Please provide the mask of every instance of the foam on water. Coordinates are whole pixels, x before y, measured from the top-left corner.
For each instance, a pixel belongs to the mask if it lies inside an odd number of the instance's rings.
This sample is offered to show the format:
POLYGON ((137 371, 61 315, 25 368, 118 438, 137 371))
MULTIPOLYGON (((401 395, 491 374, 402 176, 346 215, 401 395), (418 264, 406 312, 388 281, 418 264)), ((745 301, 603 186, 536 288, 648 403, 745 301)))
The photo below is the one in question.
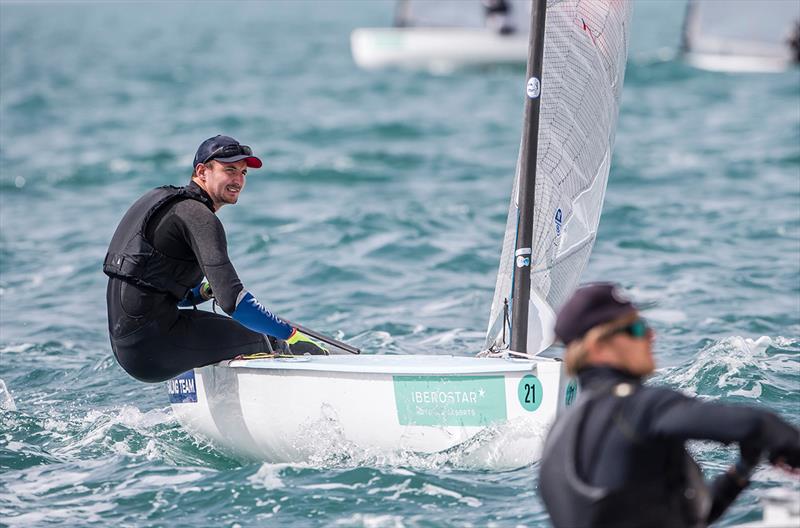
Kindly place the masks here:
POLYGON ((407 518, 401 515, 360 514, 356 513, 345 518, 337 519, 333 522, 332 526, 349 527, 378 528, 403 528, 408 527, 407 518))
POLYGON ((248 480, 252 485, 262 487, 266 489, 277 489, 283 487, 284 483, 280 478, 280 471, 284 468, 289 466, 286 464, 273 464, 264 463, 260 467, 255 475, 250 476, 248 480))
POLYGON ((429 484, 425 484, 422 489, 421 493, 436 497, 439 496, 444 496, 456 499, 459 502, 471 507, 476 508, 482 505, 481 501, 473 497, 467 497, 456 491, 447 489, 429 484))
POLYGON ((13 397, 11 393, 7 388, 5 382, 0 378, 0 411, 16 411, 16 405, 14 401, 13 397))
POLYGON ((302 444, 293 447, 299 452, 306 453, 310 466, 322 468, 343 468, 364 466, 393 468, 406 467, 429 470, 446 468, 508 470, 527 466, 539 459, 547 428, 525 419, 513 420, 497 426, 487 428, 466 441, 443 452, 431 453, 422 453, 404 449, 389 450, 363 447, 347 439, 344 435, 337 416, 331 409, 323 410, 324 418, 304 425, 303 432, 298 435, 303 440, 302 444))
POLYGON ((788 397, 791 401, 796 390, 800 369, 800 342, 781 337, 771 338, 765 335, 755 339, 732 336, 708 344, 695 355, 689 364, 665 369, 659 376, 659 380, 694 395, 702 395, 714 398, 727 398, 745 400, 758 400, 766 389, 771 392, 770 400, 775 401, 788 397))

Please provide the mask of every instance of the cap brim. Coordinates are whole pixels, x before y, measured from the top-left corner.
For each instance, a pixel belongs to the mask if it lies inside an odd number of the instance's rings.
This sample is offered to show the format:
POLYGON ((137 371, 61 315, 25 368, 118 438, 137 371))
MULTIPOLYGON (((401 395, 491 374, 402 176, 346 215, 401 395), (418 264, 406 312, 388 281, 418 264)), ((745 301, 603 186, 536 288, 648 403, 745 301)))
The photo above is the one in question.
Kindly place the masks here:
POLYGON ((240 155, 230 157, 226 158, 213 158, 213 159, 221 162, 230 163, 237 162, 242 160, 246 160, 248 167, 253 168, 261 168, 263 164, 261 160, 254 156, 240 155))

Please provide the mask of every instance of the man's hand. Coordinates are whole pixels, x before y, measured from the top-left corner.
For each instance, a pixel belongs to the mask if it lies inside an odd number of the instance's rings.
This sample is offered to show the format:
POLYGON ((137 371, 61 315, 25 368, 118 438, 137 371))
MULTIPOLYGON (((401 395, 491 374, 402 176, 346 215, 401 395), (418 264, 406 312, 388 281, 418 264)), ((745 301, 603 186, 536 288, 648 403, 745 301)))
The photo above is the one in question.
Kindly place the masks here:
POLYGON ((307 354, 314 355, 328 355, 328 349, 321 343, 309 337, 295 328, 290 336, 286 341, 293 355, 303 355, 307 354))
POLYGON ((195 306, 213 298, 213 293, 210 284, 203 280, 202 282, 187 292, 186 296, 178 304, 179 307, 188 307, 195 306))

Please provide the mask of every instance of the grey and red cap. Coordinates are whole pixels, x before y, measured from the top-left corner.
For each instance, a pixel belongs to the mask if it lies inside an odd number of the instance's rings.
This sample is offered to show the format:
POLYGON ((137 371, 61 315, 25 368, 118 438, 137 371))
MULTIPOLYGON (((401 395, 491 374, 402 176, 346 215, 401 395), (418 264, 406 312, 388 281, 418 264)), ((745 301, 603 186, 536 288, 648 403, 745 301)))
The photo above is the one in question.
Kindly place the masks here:
POLYGON ((558 314, 555 327, 555 334, 564 344, 569 345, 572 341, 582 338, 590 330, 596 326, 606 323, 638 311, 637 307, 622 294, 618 286, 612 283, 592 283, 579 287, 571 298, 564 304, 558 314))
POLYGON ((258 157, 254 156, 251 148, 246 145, 241 145, 238 141, 231 137, 222 135, 218 135, 204 141, 198 148, 194 160, 193 168, 202 163, 206 163, 212 160, 223 162, 231 163, 246 159, 247 166, 251 168, 262 168, 262 162, 258 157))

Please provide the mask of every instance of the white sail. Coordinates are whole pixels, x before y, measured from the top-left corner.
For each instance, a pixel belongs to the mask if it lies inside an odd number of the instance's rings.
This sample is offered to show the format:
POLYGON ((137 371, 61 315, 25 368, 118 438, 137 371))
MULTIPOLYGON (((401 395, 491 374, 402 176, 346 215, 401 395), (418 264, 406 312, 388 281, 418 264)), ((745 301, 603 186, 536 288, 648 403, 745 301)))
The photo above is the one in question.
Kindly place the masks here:
POLYGON ((800 35, 800 0, 690 0, 687 8, 683 31, 683 53, 689 63, 699 68, 721 71, 781 71, 797 61, 800 35))
MULTIPOLYGON (((535 184, 531 284, 528 329, 528 353, 538 353, 553 343, 554 313, 577 286, 595 240, 608 177, 627 56, 628 35, 632 6, 630 0, 549 0, 547 7, 543 73, 542 78, 536 180, 535 184)), ((504 322, 504 306, 507 298, 513 311, 511 296, 517 220, 519 165, 518 160, 487 336, 487 347, 506 348, 510 333, 504 322)))

